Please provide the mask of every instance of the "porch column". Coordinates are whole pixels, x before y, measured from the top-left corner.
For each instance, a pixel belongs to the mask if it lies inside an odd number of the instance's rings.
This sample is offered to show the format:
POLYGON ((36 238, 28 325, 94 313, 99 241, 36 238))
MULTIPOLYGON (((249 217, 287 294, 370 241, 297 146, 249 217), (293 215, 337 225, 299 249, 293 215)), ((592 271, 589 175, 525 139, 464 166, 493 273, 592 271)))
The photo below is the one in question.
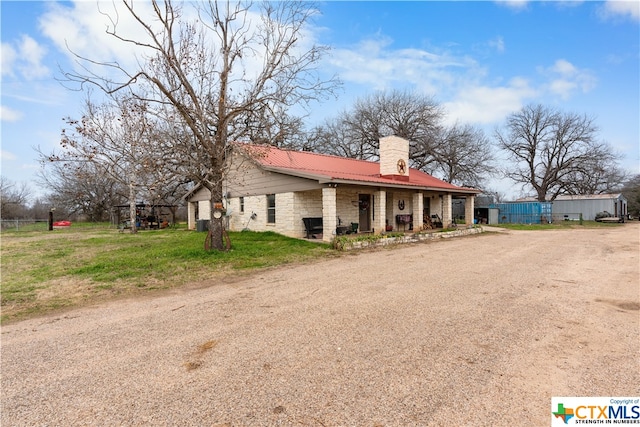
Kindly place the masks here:
POLYGON ((465 204, 465 224, 468 225, 473 225, 474 223, 474 204, 475 196, 473 195, 469 195, 466 197, 465 204))
POLYGON ((437 214, 441 219, 441 213, 442 215, 441 208, 440 199, 441 198, 436 195, 432 195, 430 199, 430 214, 432 215, 437 214))
POLYGON ((188 229, 191 230, 197 229, 196 228, 195 205, 195 203, 191 202, 190 202, 187 203, 188 211, 188 229))
POLYGON ((380 234, 386 232, 386 193, 383 189, 374 193, 373 227, 375 234, 380 234))
POLYGON ((336 188, 330 187, 322 188, 322 198, 323 234, 323 241, 330 242, 333 238, 335 236, 337 224, 337 215, 336 192, 336 188))
POLYGON ((452 222, 452 194, 446 194, 442 196, 442 200, 443 206, 442 207, 443 219, 442 217, 443 224, 443 228, 448 227, 452 222))
POLYGON ((423 227, 423 201, 424 203, 423 197, 423 193, 419 192, 413 194, 413 205, 412 203, 413 209, 412 213, 413 215, 413 231, 416 232, 421 231, 423 227))

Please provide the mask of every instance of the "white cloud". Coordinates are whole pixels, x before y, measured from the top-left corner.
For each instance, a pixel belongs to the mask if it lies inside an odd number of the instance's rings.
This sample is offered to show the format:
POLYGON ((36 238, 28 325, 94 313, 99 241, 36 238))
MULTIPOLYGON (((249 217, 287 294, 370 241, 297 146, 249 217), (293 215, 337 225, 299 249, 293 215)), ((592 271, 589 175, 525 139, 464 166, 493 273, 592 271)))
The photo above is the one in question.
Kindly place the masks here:
POLYGON ((520 11, 525 10, 528 8, 529 2, 528 0, 497 0, 496 3, 516 11, 520 11))
MULTIPOLYGON (((458 121, 482 124, 496 123, 510 113, 519 109, 539 92, 524 78, 514 77, 505 84, 486 84, 487 70, 471 58, 464 56, 456 57, 447 52, 434 53, 418 49, 391 49, 392 41, 386 37, 373 40, 367 40, 360 43, 352 49, 341 49, 333 50, 329 61, 346 84, 355 83, 371 90, 381 90, 394 87, 410 87, 419 92, 433 96, 442 103, 448 113, 447 119, 452 122, 458 121)), ((495 49, 503 49, 504 43, 500 37, 494 40, 495 49)))
POLYGON ((605 2, 603 10, 603 17, 608 18, 618 16, 628 17, 636 21, 640 21, 640 2, 636 1, 613 0, 609 0, 605 2))
POLYGON ((1 106, 0 107, 0 115, 1 121, 6 122, 15 122, 20 120, 23 116, 21 112, 14 110, 4 105, 3 105, 1 106))
POLYGON ((18 55, 16 51, 11 44, 3 42, 1 50, 1 69, 2 75, 6 75, 13 76, 15 63, 18 57, 18 55))
MULTIPOLYGON (((41 16, 39 23, 42 32, 51 39, 58 49, 66 55, 69 61, 68 67, 75 66, 76 70, 65 68, 65 72, 87 75, 92 72, 97 76, 109 78, 116 82, 125 82, 142 67, 148 64, 147 58, 157 55, 156 51, 150 47, 155 45, 147 31, 120 2, 92 2, 77 0, 68 5, 53 3, 48 6, 48 11, 41 16), (89 67, 89 72, 79 66, 89 67), (90 63, 79 58, 90 59, 90 63)), ((257 39, 254 44, 245 53, 242 58, 245 75, 235 79, 235 85, 260 73, 263 69, 264 56, 262 52, 263 47, 257 39)), ((133 2, 134 11, 155 34, 161 34, 163 30, 153 9, 152 2, 133 2)), ((197 7, 191 2, 176 2, 174 6, 180 15, 179 22, 201 22, 210 19, 203 10, 202 19, 198 16, 197 7)), ((253 32, 261 22, 260 15, 253 10, 249 10, 245 19, 241 19, 231 25, 243 25, 245 32, 241 35, 250 40, 253 32)), ((213 56, 220 39, 207 29, 207 47, 213 56)), ((296 47, 304 50, 313 39, 313 32, 304 32, 305 37, 300 37, 296 47)), ((174 37, 179 38, 183 35, 176 35, 180 30, 176 24, 174 37)))
POLYGON ((489 41, 488 44, 490 47, 494 48, 497 52, 502 53, 505 51, 505 46, 504 39, 501 37, 497 37, 494 39, 489 41))
POLYGON ((428 94, 436 94, 453 83, 452 78, 453 70, 459 70, 463 72, 467 69, 475 67, 475 63, 467 58, 455 58, 446 53, 434 53, 415 48, 395 50, 388 48, 392 41, 387 38, 365 40, 350 49, 333 49, 327 60, 329 66, 336 69, 342 80, 348 83, 353 83, 370 86, 375 90, 382 90, 399 84, 408 85, 413 85, 428 94))
POLYGON ((46 53, 46 49, 29 35, 22 35, 20 39, 12 43, 6 42, 2 43, 2 75, 15 76, 18 72, 27 80, 32 80, 41 78, 50 74, 50 70, 43 63, 46 53))
POLYGON ((20 45, 20 53, 19 53, 21 61, 20 69, 23 75, 28 79, 37 79, 49 75, 49 68, 42 64, 42 62, 47 50, 32 38, 26 35, 23 35, 20 45))
POLYGON ((13 161, 17 159, 17 157, 12 153, 4 150, 0 150, 0 159, 3 161, 13 161))
POLYGON ((444 104, 449 114, 448 121, 453 122, 457 121, 481 124, 488 124, 495 123, 501 120, 507 115, 521 108, 530 99, 536 96, 537 92, 528 81, 522 78, 513 78, 506 86, 499 86, 472 85, 465 87, 460 87, 456 98, 444 104))
MULTIPOLYGON (((465 56, 457 57, 447 52, 435 53, 418 49, 391 49, 392 40, 382 37, 374 40, 370 39, 360 43, 352 49, 341 49, 333 50, 329 62, 346 84, 354 83, 370 90, 381 90, 394 87, 407 87, 430 96, 442 103, 448 113, 447 120, 451 122, 459 121, 480 124, 491 124, 499 122, 507 115, 519 109, 533 98, 539 95, 539 91, 526 79, 519 77, 514 77, 504 84, 487 84, 487 70, 471 58, 465 56)), ((502 38, 498 38, 493 41, 497 50, 502 49, 504 45, 502 38)))
MULTIPOLYGON (((76 55, 96 61, 111 62, 117 62, 125 68, 130 68, 137 65, 137 57, 143 53, 144 49, 122 41, 108 34, 107 30, 112 31, 116 23, 118 35, 133 40, 143 41, 148 39, 141 26, 132 18, 130 13, 120 10, 123 6, 112 2, 100 2, 76 1, 70 6, 62 5, 58 3, 49 3, 47 12, 40 17, 39 24, 41 30, 74 64, 77 60, 76 55)), ((148 16, 151 6, 151 2, 135 2, 135 10, 143 16, 148 16)), ((156 21, 149 19, 148 22, 156 23, 156 21)))
POLYGON ((564 100, 568 99, 577 91, 584 93, 591 91, 597 85, 597 79, 588 69, 579 69, 569 62, 563 59, 559 59, 550 67, 546 68, 540 67, 539 71, 545 78, 549 79, 545 86, 548 91, 554 95, 559 96, 564 100))

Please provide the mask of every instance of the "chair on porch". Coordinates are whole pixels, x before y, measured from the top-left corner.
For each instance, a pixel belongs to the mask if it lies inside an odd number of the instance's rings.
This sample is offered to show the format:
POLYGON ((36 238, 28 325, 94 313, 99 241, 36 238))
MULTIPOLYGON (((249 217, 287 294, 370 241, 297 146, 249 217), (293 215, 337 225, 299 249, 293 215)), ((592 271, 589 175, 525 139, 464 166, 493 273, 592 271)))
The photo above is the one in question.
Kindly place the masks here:
POLYGON ((323 217, 308 217, 306 218, 302 218, 303 222, 305 226, 306 236, 307 239, 312 238, 316 238, 316 234, 323 234, 323 217))

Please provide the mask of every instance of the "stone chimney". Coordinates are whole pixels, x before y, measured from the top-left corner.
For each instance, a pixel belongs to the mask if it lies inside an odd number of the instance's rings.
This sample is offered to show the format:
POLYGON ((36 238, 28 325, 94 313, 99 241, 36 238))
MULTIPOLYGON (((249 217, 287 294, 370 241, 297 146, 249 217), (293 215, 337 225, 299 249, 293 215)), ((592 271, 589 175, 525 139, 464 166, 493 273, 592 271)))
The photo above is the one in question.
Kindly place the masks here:
POLYGON ((404 179, 408 180, 409 174, 409 141, 403 138, 391 135, 381 138, 379 142, 380 172, 380 176, 392 176, 396 179, 404 179))

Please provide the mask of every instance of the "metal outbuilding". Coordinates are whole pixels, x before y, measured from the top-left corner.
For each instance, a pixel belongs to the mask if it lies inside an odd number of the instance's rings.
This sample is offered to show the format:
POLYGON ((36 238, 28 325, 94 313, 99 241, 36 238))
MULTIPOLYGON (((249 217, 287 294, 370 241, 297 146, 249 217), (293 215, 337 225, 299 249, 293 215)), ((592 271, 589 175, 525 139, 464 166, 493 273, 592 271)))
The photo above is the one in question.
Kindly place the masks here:
POLYGON ((543 223, 548 223, 552 221, 552 204, 549 202, 538 202, 528 201, 526 202, 513 202, 493 204, 489 205, 489 224, 493 224, 496 219, 498 223, 538 224, 543 223), (495 216, 497 213, 497 218, 495 216))
POLYGON ((627 206, 627 199, 620 193, 615 194, 576 195, 565 195, 559 196, 553 201, 552 212, 555 218, 562 217, 572 220, 577 219, 581 213, 583 220, 594 220, 597 213, 605 211, 616 217, 626 217, 628 213, 627 206))

